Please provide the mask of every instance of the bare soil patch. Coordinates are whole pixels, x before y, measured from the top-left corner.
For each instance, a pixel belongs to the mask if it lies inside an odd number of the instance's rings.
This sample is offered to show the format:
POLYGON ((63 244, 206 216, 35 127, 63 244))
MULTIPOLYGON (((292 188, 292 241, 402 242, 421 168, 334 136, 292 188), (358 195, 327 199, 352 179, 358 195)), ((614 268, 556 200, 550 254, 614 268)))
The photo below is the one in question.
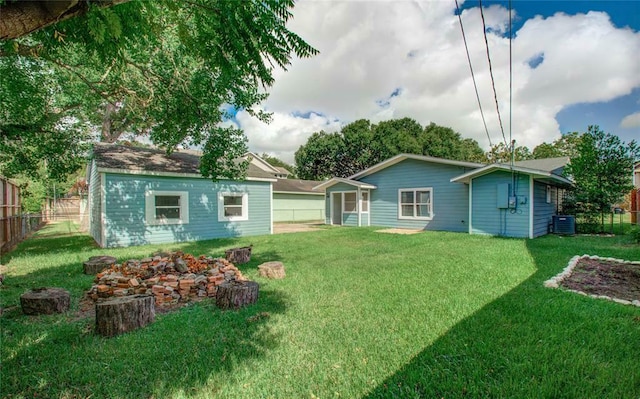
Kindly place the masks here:
POLYGON ((586 293, 590 295, 602 295, 623 300, 630 301, 640 300, 640 265, 629 263, 623 263, 601 259, 580 258, 576 264, 571 273, 560 282, 560 286, 569 289, 586 293))

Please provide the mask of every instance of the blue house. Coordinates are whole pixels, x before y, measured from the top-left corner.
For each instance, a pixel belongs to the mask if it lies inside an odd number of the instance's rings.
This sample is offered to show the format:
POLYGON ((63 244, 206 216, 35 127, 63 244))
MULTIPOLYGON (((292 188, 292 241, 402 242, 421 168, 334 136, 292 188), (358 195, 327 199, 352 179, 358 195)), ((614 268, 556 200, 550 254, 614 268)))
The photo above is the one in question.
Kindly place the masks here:
POLYGON ((95 144, 93 151, 93 158, 88 168, 90 222, 89 227, 90 234, 101 247, 110 247, 181 242, 227 237, 268 234, 272 233, 272 184, 277 179, 250 164, 244 181, 222 180, 214 182, 201 176, 199 169, 200 154, 189 151, 177 151, 168 156, 163 150, 103 144, 95 144))
POLYGON ((347 178, 334 178, 321 184, 316 188, 325 190, 326 224, 352 226, 367 226, 371 225, 424 230, 437 230, 531 238, 548 233, 552 217, 560 212, 564 190, 571 187, 571 181, 562 176, 562 167, 567 164, 568 158, 558 158, 520 162, 513 166, 500 164, 486 165, 411 154, 400 154, 347 178))

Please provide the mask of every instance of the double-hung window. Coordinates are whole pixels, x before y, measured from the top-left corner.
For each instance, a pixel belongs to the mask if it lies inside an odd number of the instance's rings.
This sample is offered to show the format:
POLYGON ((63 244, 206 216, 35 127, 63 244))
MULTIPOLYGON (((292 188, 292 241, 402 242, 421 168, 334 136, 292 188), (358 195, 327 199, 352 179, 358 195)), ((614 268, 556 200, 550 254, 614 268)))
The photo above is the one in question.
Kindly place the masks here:
POLYGON ((344 195, 344 204, 343 209, 345 213, 355 213, 357 210, 357 197, 356 192, 345 192, 344 195))
POLYGON ((174 224, 184 224, 189 222, 188 201, 188 192, 180 191, 158 191, 152 190, 146 192, 145 201, 145 211, 147 224, 151 225, 174 224))
POLYGON ((218 217, 219 221, 244 221, 248 220, 248 197, 246 193, 236 192, 230 193, 220 193, 218 204, 218 217))
POLYGON ((429 220, 432 218, 433 211, 432 190, 431 188, 418 188, 414 189, 402 189, 398 190, 398 219, 406 219, 429 220))

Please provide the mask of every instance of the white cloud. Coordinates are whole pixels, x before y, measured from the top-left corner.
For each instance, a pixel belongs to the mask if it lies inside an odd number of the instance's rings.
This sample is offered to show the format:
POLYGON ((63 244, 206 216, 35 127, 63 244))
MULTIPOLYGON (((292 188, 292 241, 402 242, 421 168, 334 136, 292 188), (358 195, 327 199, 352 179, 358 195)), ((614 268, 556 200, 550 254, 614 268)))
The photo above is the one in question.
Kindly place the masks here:
MULTIPOLYGON (((291 162, 295 151, 313 131, 337 129, 343 124, 362 118, 377 121, 408 116, 425 125, 431 122, 452 127, 464 136, 476 139, 483 147, 488 148, 488 141, 480 116, 457 17, 454 13, 453 2, 438 1, 420 2, 396 1, 388 2, 308 1, 296 3, 290 28, 322 52, 317 57, 293 61, 288 71, 275 71, 276 81, 263 107, 274 114, 272 125, 264 125, 240 113, 238 121, 249 137, 249 145, 255 152, 269 152, 291 162), (318 114, 307 119, 294 115, 311 111, 318 114), (398 88, 399 94, 390 96, 398 88)), ((612 25, 607 15, 599 11, 571 16, 560 13, 546 19, 538 17, 525 22, 513 41, 513 136, 519 145, 534 147, 544 141, 552 141, 560 135, 556 114, 569 105, 582 102, 607 101, 630 92, 635 87, 640 87, 637 56, 640 52, 640 34, 629 29, 619 29, 612 25), (543 61, 534 67, 529 64, 534 58, 543 61)), ((475 8, 463 12, 462 17, 478 86, 492 142, 502 141, 491 84, 479 10, 475 8)), ((509 139, 509 40, 502 35, 508 23, 507 9, 494 5, 484 10, 486 22, 492 31, 488 34, 493 70, 505 134, 509 139)))
POLYGON ((294 153, 301 145, 305 144, 308 138, 312 133, 323 130, 327 132, 333 132, 340 129, 341 125, 337 120, 313 113, 305 117, 275 112, 272 117, 271 123, 266 124, 252 117, 244 111, 240 111, 236 116, 239 126, 241 126, 248 138, 249 150, 257 154, 267 153, 291 164, 294 164, 294 153))
POLYGON ((621 120, 620 126, 623 128, 640 128, 640 112, 637 112, 632 114, 628 115, 621 120))

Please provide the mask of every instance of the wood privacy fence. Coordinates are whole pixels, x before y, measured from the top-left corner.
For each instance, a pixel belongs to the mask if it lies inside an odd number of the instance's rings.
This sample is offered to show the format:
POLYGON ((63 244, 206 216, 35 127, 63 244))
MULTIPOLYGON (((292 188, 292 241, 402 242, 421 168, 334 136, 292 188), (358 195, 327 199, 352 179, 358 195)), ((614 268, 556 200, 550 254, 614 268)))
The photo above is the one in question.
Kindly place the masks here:
POLYGON ((27 215, 21 214, 20 197, 20 188, 5 178, 0 178, 0 254, 6 253, 29 233, 39 227, 43 222, 41 214, 27 215))

